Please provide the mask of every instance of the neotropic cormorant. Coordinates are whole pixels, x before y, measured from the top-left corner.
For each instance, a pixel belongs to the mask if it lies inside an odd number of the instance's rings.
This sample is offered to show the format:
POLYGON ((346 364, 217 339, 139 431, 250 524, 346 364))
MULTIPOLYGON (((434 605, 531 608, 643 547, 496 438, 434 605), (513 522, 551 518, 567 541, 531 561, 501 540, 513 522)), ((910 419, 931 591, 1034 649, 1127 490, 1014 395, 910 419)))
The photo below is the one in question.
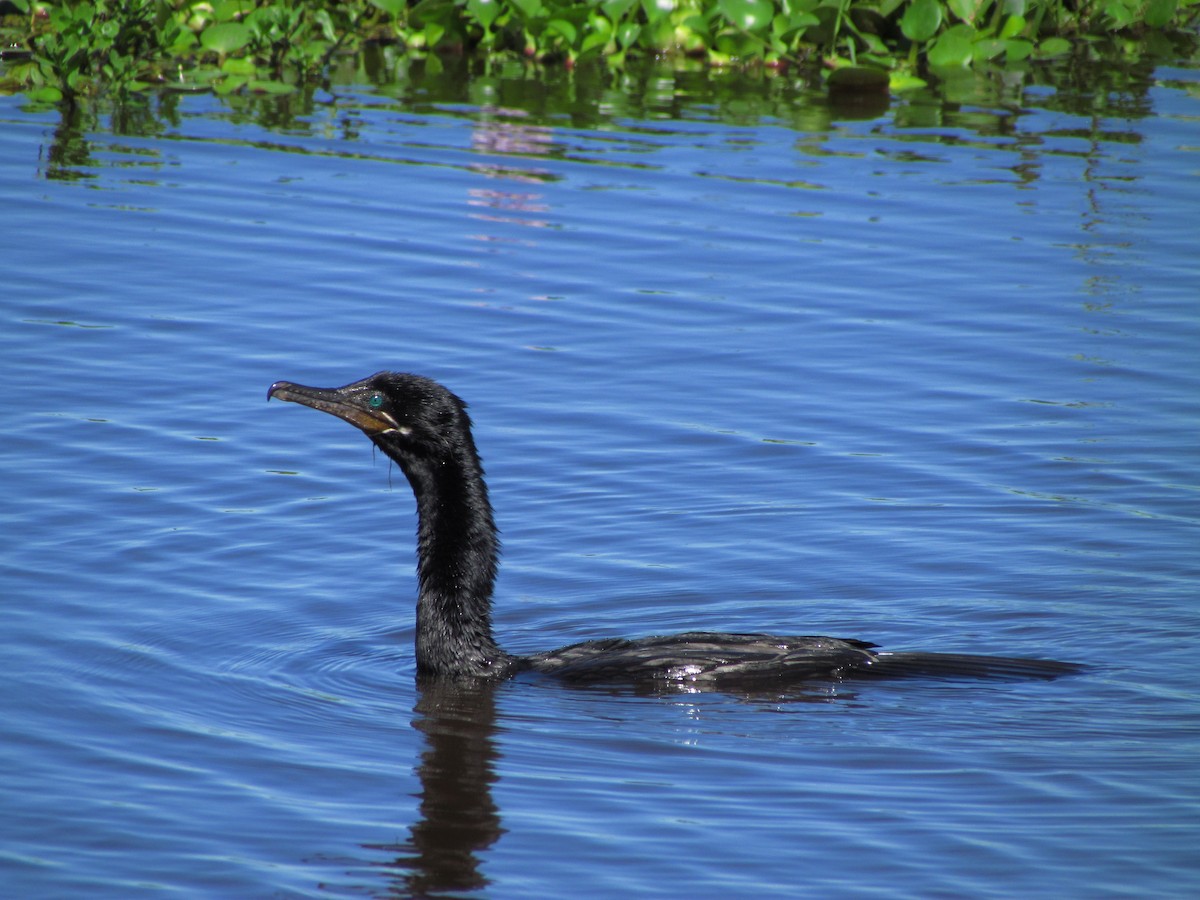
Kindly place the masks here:
POLYGON ((420 675, 503 678, 528 669, 575 681, 723 687, 761 687, 815 677, 882 676, 925 674, 959 677, 1052 678, 1081 669, 1077 665, 1046 660, 916 652, 884 652, 865 641, 825 637, 697 632, 633 639, 598 639, 526 656, 514 656, 501 649, 492 633, 491 606, 499 552, 497 531, 465 403, 438 382, 417 375, 383 372, 342 387, 323 390, 282 381, 272 384, 267 395, 333 414, 359 428, 404 471, 415 496, 418 514, 417 545, 419 590, 416 620, 416 666, 420 675))

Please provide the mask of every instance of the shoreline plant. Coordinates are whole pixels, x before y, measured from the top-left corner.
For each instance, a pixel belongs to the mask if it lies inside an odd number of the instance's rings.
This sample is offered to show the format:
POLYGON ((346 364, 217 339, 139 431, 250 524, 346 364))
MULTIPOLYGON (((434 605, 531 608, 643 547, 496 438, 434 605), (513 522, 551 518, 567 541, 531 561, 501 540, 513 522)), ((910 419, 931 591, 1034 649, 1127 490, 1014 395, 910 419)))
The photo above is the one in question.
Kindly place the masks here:
POLYGON ((594 58, 618 70, 634 57, 685 56, 714 65, 815 66, 860 76, 846 81, 858 89, 919 86, 925 73, 994 61, 1005 65, 1065 55, 1080 43, 1111 35, 1139 36, 1155 30, 1193 33, 1200 16, 1200 0, 341 0, 87 0, 78 3, 43 0, 0 0, 0 90, 25 93, 36 101, 53 102, 103 94, 122 97, 154 90, 287 93, 303 82, 319 81, 335 56, 356 53, 369 44, 395 45, 407 55, 478 54, 491 58, 523 58, 571 66, 594 58))

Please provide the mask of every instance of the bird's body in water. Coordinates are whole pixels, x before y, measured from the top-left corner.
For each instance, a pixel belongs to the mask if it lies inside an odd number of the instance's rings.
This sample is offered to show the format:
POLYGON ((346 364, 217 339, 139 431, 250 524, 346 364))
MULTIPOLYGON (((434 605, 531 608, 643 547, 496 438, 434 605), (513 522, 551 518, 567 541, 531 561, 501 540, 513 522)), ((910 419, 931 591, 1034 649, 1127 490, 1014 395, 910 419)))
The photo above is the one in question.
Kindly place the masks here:
POLYGON ((418 511, 418 580, 416 658, 418 673, 428 676, 502 678, 530 669, 572 681, 737 687, 766 686, 805 679, 926 674, 959 677, 1050 678, 1078 670, 1074 664, 1031 659, 917 652, 882 652, 866 641, 825 637, 697 632, 633 639, 616 638, 588 641, 524 657, 506 653, 492 636, 491 607, 499 553, 497 531, 465 403, 438 382, 416 375, 383 372, 339 388, 318 389, 281 381, 271 385, 268 395, 328 412, 360 428, 404 473, 413 489, 418 511))

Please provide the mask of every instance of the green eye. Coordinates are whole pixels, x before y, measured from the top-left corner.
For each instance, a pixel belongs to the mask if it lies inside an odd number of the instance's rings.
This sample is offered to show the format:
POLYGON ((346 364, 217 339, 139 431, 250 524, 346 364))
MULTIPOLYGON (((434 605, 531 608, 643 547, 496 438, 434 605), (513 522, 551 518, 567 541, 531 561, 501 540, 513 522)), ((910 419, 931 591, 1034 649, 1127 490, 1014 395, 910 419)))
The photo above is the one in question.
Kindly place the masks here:
POLYGON ((373 393, 368 400, 368 404, 371 408, 376 409, 380 408, 383 404, 383 396, 379 393, 373 393))

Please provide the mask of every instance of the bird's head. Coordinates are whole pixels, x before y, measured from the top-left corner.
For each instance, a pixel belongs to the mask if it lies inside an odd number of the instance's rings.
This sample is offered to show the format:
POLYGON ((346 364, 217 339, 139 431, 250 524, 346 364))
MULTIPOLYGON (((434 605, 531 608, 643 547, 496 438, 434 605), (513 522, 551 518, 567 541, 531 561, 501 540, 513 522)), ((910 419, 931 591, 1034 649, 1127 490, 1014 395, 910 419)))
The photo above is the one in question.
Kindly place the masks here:
POLYGON ((304 405, 336 416, 360 429, 388 454, 397 458, 439 460, 468 445, 473 448, 470 435, 470 421, 463 401, 443 386, 428 378, 405 373, 381 372, 367 378, 336 388, 315 388, 284 381, 275 382, 269 389, 267 396, 304 405))

